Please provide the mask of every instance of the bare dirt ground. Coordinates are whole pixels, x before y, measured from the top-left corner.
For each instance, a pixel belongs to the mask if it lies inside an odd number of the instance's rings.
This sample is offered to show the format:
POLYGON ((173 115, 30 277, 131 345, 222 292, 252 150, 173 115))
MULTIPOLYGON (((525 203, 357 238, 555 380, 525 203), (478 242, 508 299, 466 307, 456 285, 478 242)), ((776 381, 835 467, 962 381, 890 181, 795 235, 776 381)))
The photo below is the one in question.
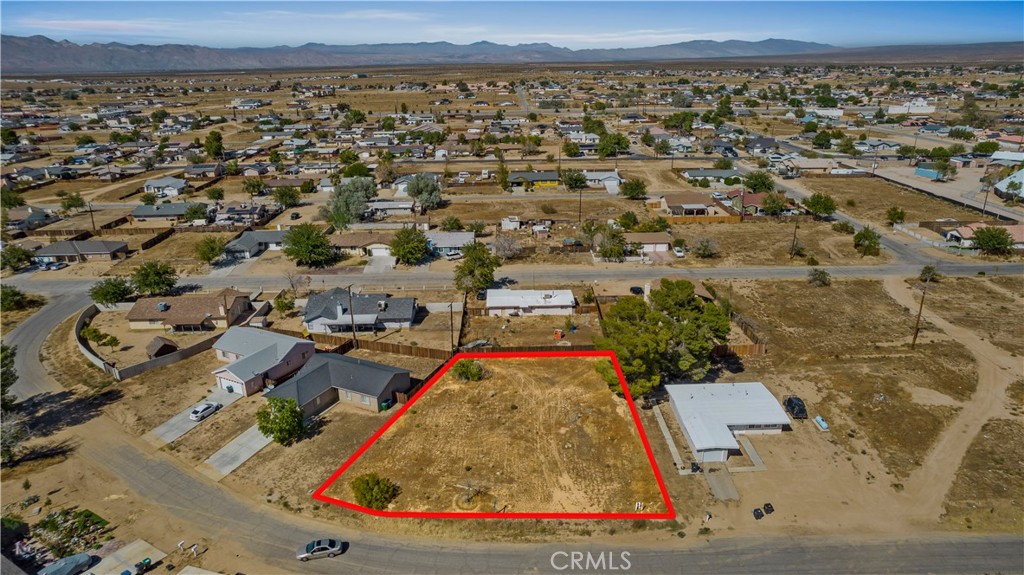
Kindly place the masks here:
POLYGON ((129 312, 103 311, 92 320, 91 325, 103 332, 117 337, 121 344, 113 348, 106 346, 92 344, 93 350, 105 360, 119 367, 126 367, 149 360, 145 347, 155 336, 161 336, 176 342, 180 350, 225 330, 219 330, 203 332, 169 333, 164 329, 142 330, 135 330, 129 329, 129 323, 126 317, 129 312))
POLYGON ((1024 310, 1021 306, 1024 294, 1012 292, 1000 286, 991 278, 945 278, 929 286, 926 307, 953 324, 972 330, 996 346, 1016 355, 1024 355, 1024 310))
POLYGON ((886 211, 893 206, 897 206, 905 210, 907 222, 932 221, 943 218, 982 219, 980 212, 955 205, 922 193, 895 186, 877 178, 801 178, 799 185, 813 192, 822 192, 833 196, 837 203, 839 210, 863 221, 871 223, 877 228, 887 228, 886 211), (850 200, 855 203, 851 207, 850 200))
POLYGON ((592 357, 508 360, 480 360, 491 374, 480 382, 461 382, 451 373, 442 378, 327 491, 328 495, 351 501, 349 480, 372 470, 401 484, 402 492, 390 508, 397 510, 442 511, 574 512, 632 512, 636 501, 644 501, 648 512, 664 510, 653 473, 625 403, 615 397, 594 370, 592 357), (468 501, 462 499, 468 485, 481 491, 468 501))
POLYGON ((1024 515, 1020 512, 1024 504, 1024 424, 1018 419, 992 419, 985 423, 970 445, 958 471, 952 487, 946 497, 943 522, 951 527, 964 530, 1020 532, 1024 527, 1024 515))
POLYGON ((686 245, 692 248, 702 239, 711 239, 718 248, 719 257, 702 259, 690 253, 686 258, 675 260, 671 265, 683 267, 734 267, 756 265, 807 265, 808 261, 817 261, 822 265, 867 265, 889 261, 890 255, 884 251, 878 256, 863 257, 854 249, 852 236, 833 231, 830 224, 825 222, 801 222, 796 229, 794 223, 761 221, 756 223, 728 224, 724 223, 702 224, 673 224, 673 237, 685 239, 686 245), (798 243, 805 253, 805 257, 790 257, 790 251, 795 230, 798 243))
MULTIPOLYGON (((431 219, 440 221, 449 216, 459 217, 463 222, 481 221, 492 224, 498 223, 505 216, 516 215, 523 219, 534 219, 577 220, 579 211, 579 200, 575 194, 566 194, 566 199, 538 200, 518 200, 506 198, 492 201, 453 202, 441 209, 431 212, 431 219), (554 213, 546 214, 542 211, 544 204, 554 209, 554 213)), ((624 211, 631 210, 640 215, 645 211, 643 205, 631 200, 610 197, 602 191, 600 196, 584 195, 583 204, 583 218, 603 220, 618 217, 624 211)))
POLYGON ((132 210, 125 208, 117 209, 96 209, 91 212, 85 211, 80 211, 39 229, 44 232, 54 230, 92 230, 94 226, 98 228, 117 220, 129 214, 132 210))
POLYGON ((591 345, 594 338, 601 335, 597 314, 575 314, 570 316, 535 316, 502 318, 498 317, 476 316, 470 318, 466 329, 463 334, 463 344, 478 340, 487 340, 497 346, 530 346, 557 345, 559 341, 570 342, 575 345, 591 345), (554 339, 554 332, 557 328, 565 331, 565 337, 560 340, 554 339), (565 329, 567 318, 576 329, 575 333, 565 329))
MULTIPOLYGON (((256 411, 266 402, 260 393, 252 396, 240 399, 225 407, 180 438, 163 448, 186 460, 191 466, 206 460, 210 456, 247 429, 256 424, 256 411)), ((202 380, 210 387, 213 379, 211 375, 202 380)), ((219 365, 225 365, 219 361, 219 365)))
POLYGON ((211 371, 225 364, 215 359, 214 351, 209 350, 170 365, 152 370, 118 384, 124 395, 120 401, 108 407, 108 415, 136 435, 141 435, 153 429, 174 415, 205 398, 208 390, 215 384, 211 371))
POLYGON ((103 389, 115 381, 98 368, 87 361, 79 352, 72 333, 76 316, 71 316, 55 328, 48 337, 40 351, 40 355, 49 374, 66 388, 74 388, 80 385, 86 388, 103 389))
POLYGON ((113 266, 106 275, 131 275, 137 267, 148 261, 158 261, 172 265, 180 276, 197 275, 203 273, 208 269, 207 265, 197 260, 195 254, 195 247, 204 237, 211 236, 219 237, 225 240, 229 240, 237 234, 231 232, 215 232, 211 233, 176 233, 153 247, 113 266))

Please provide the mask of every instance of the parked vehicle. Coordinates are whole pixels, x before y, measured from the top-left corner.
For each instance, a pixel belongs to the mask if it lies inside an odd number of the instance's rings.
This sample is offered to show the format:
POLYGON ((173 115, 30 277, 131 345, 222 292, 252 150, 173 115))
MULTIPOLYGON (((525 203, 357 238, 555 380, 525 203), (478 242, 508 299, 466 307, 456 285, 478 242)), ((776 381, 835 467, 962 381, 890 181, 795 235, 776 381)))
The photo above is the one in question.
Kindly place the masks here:
POLYGON ((822 431, 829 431, 829 425, 822 416, 818 415, 813 420, 818 426, 822 431))
POLYGON ((643 295, 644 291, 642 287, 636 286, 634 286, 629 288, 629 292, 634 295, 643 295))
POLYGON ((476 300, 479 301, 486 301, 487 297, 487 290, 479 290, 476 294, 476 300))
POLYGON ((684 249, 680 247, 674 247, 672 251, 676 258, 684 258, 686 254, 684 249))
POLYGON ((464 255, 459 251, 454 251, 456 252, 451 252, 445 255, 445 258, 449 261, 453 261, 461 259, 464 255))
POLYGON ((759 508, 755 508, 753 511, 753 515, 755 519, 755 520, 759 520, 763 518, 764 516, 764 512, 759 508))
POLYGON ((88 553, 80 553, 60 559, 37 572, 41 575, 76 575, 84 572, 89 568, 92 563, 92 556, 88 553))
POLYGON ((56 262, 51 264, 45 269, 52 270, 58 270, 66 268, 70 265, 65 262, 56 262))
POLYGON ((772 504, 770 503, 765 503, 763 507, 765 514, 770 514, 774 512, 774 508, 772 504))
POLYGON ((297 220, 301 218, 301 214, 298 212, 292 212, 290 215, 290 219, 293 220, 297 220))
POLYGON ((807 419, 808 416, 805 404, 798 396, 787 396, 783 402, 784 409, 795 419, 807 419))
POLYGON ((223 406, 219 403, 213 402, 204 402, 193 409, 189 416, 192 421, 200 422, 217 411, 223 406))
POLYGON ((340 540, 330 539, 323 539, 310 542, 297 549, 296 558, 301 561, 325 557, 335 557, 343 552, 343 544, 340 540))

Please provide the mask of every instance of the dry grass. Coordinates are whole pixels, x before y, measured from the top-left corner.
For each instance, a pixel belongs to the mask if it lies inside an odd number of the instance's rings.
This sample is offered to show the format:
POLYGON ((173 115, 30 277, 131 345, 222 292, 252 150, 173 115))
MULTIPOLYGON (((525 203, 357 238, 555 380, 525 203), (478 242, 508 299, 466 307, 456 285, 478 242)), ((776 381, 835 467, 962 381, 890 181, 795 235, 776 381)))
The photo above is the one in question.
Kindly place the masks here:
POLYGON ((1013 297, 1002 287, 993 288, 994 279, 970 278, 945 278, 929 287, 926 305, 929 309, 948 321, 976 332, 994 345, 1016 355, 1024 355, 1024 338, 1021 333, 1024 322, 1024 296, 1013 297))
POLYGON ((109 363, 121 368, 137 364, 149 360, 145 347, 155 336, 161 336, 171 340, 178 344, 179 349, 183 349, 208 338, 223 330, 202 332, 168 333, 164 329, 136 330, 130 329, 127 318, 128 312, 106 311, 102 311, 92 321, 90 325, 105 333, 116 336, 121 344, 112 349, 106 346, 93 345, 94 351, 109 363))
POLYGON ((25 307, 21 309, 6 311, 0 314, 0 333, 8 333, 31 316, 46 304, 46 297, 36 294, 26 294, 26 300, 25 307))
POLYGON ((770 354, 761 360, 771 365, 765 369, 774 376, 813 381, 814 394, 821 398, 814 407, 832 424, 832 436, 852 450, 853 438, 865 439, 887 469, 897 477, 904 477, 918 465, 954 413, 958 401, 970 398, 976 386, 976 365, 971 355, 959 344, 926 326, 915 350, 908 348, 914 318, 888 296, 879 282, 866 280, 844 280, 815 292, 804 282, 734 282, 732 289, 717 285, 719 293, 727 294, 742 313, 751 317, 768 340, 770 354), (926 403, 915 401, 915 390, 933 390, 938 400, 926 403))
POLYGON ((564 329, 568 318, 576 328, 575 333, 565 329, 565 337, 562 341, 570 342, 575 345, 591 345, 594 338, 601 335, 599 323, 596 314, 565 316, 534 316, 505 318, 481 316, 471 317, 462 338, 464 343, 483 339, 500 346, 527 346, 554 345, 559 342, 553 338, 555 329, 564 329))
POLYGON ((84 358, 79 351, 72 334, 77 314, 67 319, 57 326, 47 338, 40 351, 40 356, 49 374, 65 388, 69 388, 79 385, 94 389, 102 389, 115 382, 114 380, 84 358))
MULTIPOLYGON (((548 219, 577 221, 579 211, 578 195, 566 194, 565 199, 544 200, 522 199, 507 197, 490 201, 461 202, 449 203, 446 207, 431 212, 431 220, 440 221, 449 216, 459 217, 464 224, 473 221, 481 221, 491 224, 497 224, 504 216, 517 215, 522 219, 548 219), (543 205, 548 205, 556 209, 554 214, 545 214, 542 210, 543 205)), ((583 218, 603 221, 610 218, 616 218, 625 211, 632 210, 642 217, 645 210, 641 203, 618 198, 611 198, 601 191, 601 195, 592 194, 583 196, 583 218)))
POLYGON ((209 389, 214 386, 214 379, 210 372, 223 364, 215 359, 214 351, 209 350, 167 366, 161 367, 124 381, 119 385, 124 393, 123 399, 108 408, 108 415, 136 434, 141 435, 153 429, 171 417, 205 398, 209 389))
POLYGON ((148 261, 158 261, 172 265, 180 276, 200 275, 209 267, 195 258, 195 249, 198 243, 205 237, 210 236, 219 237, 227 241, 237 235, 235 232, 216 232, 212 233, 176 233, 153 247, 113 266, 105 275, 131 275, 135 269, 148 261))
MULTIPOLYGON (((245 397, 227 406, 195 428, 164 448, 173 452, 191 463, 195 464, 205 460, 243 432, 256 424, 256 411, 266 402, 261 394, 245 397)), ((212 383, 212 376, 207 376, 206 381, 212 383)))
POLYGON ((987 422, 975 438, 962 462, 954 483, 945 500, 946 514, 942 517, 943 522, 952 528, 976 531, 1002 531, 1020 533, 1024 526, 1024 515, 1020 512, 1024 504, 1024 424, 1020 420, 992 419, 987 422))
POLYGON ((126 208, 110 209, 97 209, 90 212, 84 211, 73 214, 59 221, 40 228, 44 232, 54 230, 93 230, 93 223, 98 228, 124 217, 130 214, 131 210, 126 208))
POLYGON ((906 211, 906 222, 931 221, 946 218, 980 219, 980 213, 928 195, 896 186, 875 178, 807 178, 802 180, 803 185, 813 191, 826 193, 834 196, 840 210, 858 219, 872 223, 879 227, 887 226, 886 211, 893 206, 897 206, 906 211), (854 207, 848 204, 849 199, 855 201, 854 207))
POLYGON ((402 491, 391 507, 397 510, 442 511, 583 512, 631 512, 636 501, 646 502, 646 512, 664 511, 655 478, 626 405, 613 395, 594 370, 594 358, 555 358, 549 359, 481 360, 490 375, 480 382, 460 382, 451 372, 441 379, 327 490, 329 495, 351 501, 350 479, 374 471, 401 484, 402 491), (467 501, 465 486, 472 486, 480 492, 467 501))

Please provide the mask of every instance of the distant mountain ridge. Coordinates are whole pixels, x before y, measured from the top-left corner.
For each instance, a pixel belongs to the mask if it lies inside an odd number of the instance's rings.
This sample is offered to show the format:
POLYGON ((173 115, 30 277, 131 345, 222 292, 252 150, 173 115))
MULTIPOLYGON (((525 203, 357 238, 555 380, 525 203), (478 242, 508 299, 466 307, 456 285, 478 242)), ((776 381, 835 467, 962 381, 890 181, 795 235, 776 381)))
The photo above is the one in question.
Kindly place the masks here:
POLYGON ((698 40, 650 47, 573 50, 544 43, 521 44, 512 46, 483 41, 465 45, 443 42, 343 45, 308 43, 300 46, 248 47, 223 49, 177 44, 156 45, 111 43, 78 44, 65 40, 58 42, 44 36, 24 37, 3 34, 0 38, 0 68, 4 74, 44 74, 221 71, 385 65, 463 64, 595 63, 599 62, 759 58, 787 60, 820 53, 826 61, 855 61, 857 57, 900 60, 900 55, 924 54, 937 59, 970 56, 972 46, 978 46, 979 59, 1012 58, 1021 54, 1024 44, 1015 42, 952 46, 891 46, 876 48, 843 49, 826 44, 772 38, 755 42, 734 40, 720 41, 698 40))

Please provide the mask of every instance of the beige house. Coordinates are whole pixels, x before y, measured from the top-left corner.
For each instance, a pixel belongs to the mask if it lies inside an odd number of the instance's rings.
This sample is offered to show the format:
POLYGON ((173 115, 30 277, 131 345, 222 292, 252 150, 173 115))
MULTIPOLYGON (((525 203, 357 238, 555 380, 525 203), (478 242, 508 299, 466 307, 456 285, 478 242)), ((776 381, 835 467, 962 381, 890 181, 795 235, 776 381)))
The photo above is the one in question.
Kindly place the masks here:
POLYGON ((178 332, 201 331, 228 328, 242 315, 252 310, 252 306, 249 296, 242 292, 227 288, 216 293, 210 294, 144 298, 137 301, 127 315, 130 328, 139 330, 152 329, 167 329, 178 332))

